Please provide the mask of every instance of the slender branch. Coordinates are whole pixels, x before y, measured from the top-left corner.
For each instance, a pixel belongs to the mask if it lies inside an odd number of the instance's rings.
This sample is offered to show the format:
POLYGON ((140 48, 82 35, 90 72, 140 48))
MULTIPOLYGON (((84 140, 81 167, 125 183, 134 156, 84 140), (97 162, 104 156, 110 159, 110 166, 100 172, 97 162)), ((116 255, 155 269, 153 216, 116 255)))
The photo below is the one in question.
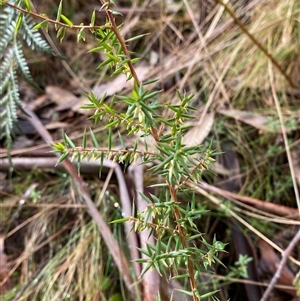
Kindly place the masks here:
MULTIPOLYGON (((125 44, 125 42, 118 29, 116 25, 114 17, 109 8, 110 6, 110 1, 100 0, 103 5, 106 5, 106 12, 109 20, 111 24, 111 27, 120 43, 125 55, 128 60, 128 66, 130 70, 131 74, 135 80, 137 85, 140 87, 141 83, 136 73, 132 63, 130 57, 129 53, 125 44)), ((196 301, 201 299, 197 297, 196 292, 197 291, 196 284, 194 277, 194 267, 192 262, 188 257, 188 271, 190 284, 192 292, 193 300, 196 301)), ((187 244, 185 232, 179 221, 181 218, 180 212, 175 206, 174 213, 177 222, 177 226, 183 248, 185 249, 187 248, 187 244)), ((169 189, 171 196, 171 200, 177 204, 177 191, 174 184, 169 183, 169 189)), ((157 129, 151 126, 150 130, 153 137, 156 141, 159 141, 159 135, 157 129)))
MULTIPOLYGON (((100 2, 104 5, 106 5, 106 13, 109 20, 111 24, 111 29, 115 34, 117 38, 120 43, 125 55, 128 60, 127 64, 134 79, 139 88, 140 84, 141 86, 141 80, 140 82, 139 78, 131 61, 131 58, 126 45, 124 39, 120 33, 116 24, 115 19, 112 13, 109 8, 110 8, 110 1, 108 0, 100 0, 100 2)), ((150 131, 155 141, 159 141, 159 134, 157 129, 152 126, 151 125, 150 130, 150 131)))
POLYGON ((108 18, 111 25, 111 29, 115 34, 117 38, 120 43, 125 55, 128 60, 128 63, 127 63, 130 70, 131 74, 135 80, 138 86, 140 86, 141 83, 136 73, 132 63, 131 60, 131 58, 126 45, 124 39, 120 33, 116 24, 115 19, 111 11, 110 10, 110 1, 100 0, 103 5, 106 5, 106 13, 108 18))
POLYGON ((65 148, 64 151, 70 153, 68 154, 79 153, 91 153, 97 151, 95 152, 101 153, 124 154, 130 153, 137 154, 146 155, 150 155, 154 156, 155 154, 154 152, 148 151, 135 150, 135 151, 128 149, 118 149, 98 148, 90 148, 76 147, 74 148, 65 148))
POLYGON ((158 224, 152 222, 146 221, 148 222, 142 221, 141 222, 138 218, 131 216, 127 218, 134 223, 140 224, 142 223, 143 225, 146 224, 148 228, 152 228, 152 229, 157 231, 158 230, 162 229, 169 232, 173 234, 175 233, 180 234, 178 229, 174 229, 164 225, 158 224))
POLYGON ((256 208, 270 214, 286 217, 286 216, 296 218, 294 219, 299 219, 299 213, 298 209, 286 207, 286 206, 276 204, 272 202, 269 203, 265 201, 257 199, 244 195, 242 195, 226 190, 220 188, 209 184, 203 181, 200 181, 199 186, 205 190, 205 191, 209 191, 217 194, 226 198, 238 200, 245 204, 247 204, 254 208, 256 208))
POLYGON ((21 7, 8 2, 9 1, 0 1, 1 6, 2 5, 4 4, 13 8, 27 15, 31 15, 32 17, 37 18, 41 20, 46 21, 53 24, 70 29, 83 29, 81 28, 88 29, 111 29, 111 27, 106 25, 99 26, 89 25, 73 25, 71 26, 69 25, 56 20, 54 20, 45 16, 39 14, 32 11, 28 11, 28 10, 21 7))
POLYGON ((282 255, 282 258, 277 270, 272 279, 267 289, 264 293, 261 299, 261 301, 266 301, 270 293, 274 287, 279 278, 286 263, 289 256, 293 249, 299 241, 300 239, 300 229, 299 229, 297 234, 294 237, 282 255))
MULTIPOLYGON (((196 292, 197 290, 196 283, 194 275, 194 267, 192 262, 188 256, 187 262, 188 266, 188 270, 189 280, 192 292, 193 300, 194 301, 200 301, 200 297, 197 297, 196 292)), ((176 219, 177 225, 177 227, 179 234, 182 246, 185 249, 187 249, 187 243, 185 231, 179 221, 181 218, 181 214, 179 210, 175 206, 174 211, 174 215, 176 219)), ((169 184, 169 188, 171 196, 171 200, 175 203, 179 203, 177 201, 177 192, 175 187, 171 184, 169 184)))
POLYGON ((187 181, 192 180, 192 178, 196 171, 201 168, 206 166, 206 161, 203 159, 201 159, 199 163, 192 169, 190 174, 181 182, 178 188, 179 188, 183 187, 186 183, 187 181))

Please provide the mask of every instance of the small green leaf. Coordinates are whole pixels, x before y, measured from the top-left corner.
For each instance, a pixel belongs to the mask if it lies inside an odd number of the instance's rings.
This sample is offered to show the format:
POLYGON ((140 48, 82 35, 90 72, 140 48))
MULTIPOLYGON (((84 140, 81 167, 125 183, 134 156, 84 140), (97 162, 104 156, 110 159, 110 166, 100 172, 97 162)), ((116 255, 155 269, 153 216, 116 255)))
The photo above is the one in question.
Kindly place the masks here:
MULTIPOLYGON (((139 277, 139 279, 143 277, 142 276, 152 267, 152 264, 150 263, 146 266, 145 266, 141 273, 139 277)), ((159 272, 158 270, 157 272, 159 272)))
POLYGON ((60 156, 56 165, 56 166, 63 161, 69 156, 69 153, 67 152, 65 153, 64 153, 60 156))
POLYGON ((77 160, 77 167, 78 175, 80 175, 81 161, 82 163, 81 157, 81 153, 78 153, 77 160))
MULTIPOLYGON (((79 31, 78 29, 77 36, 77 42, 80 42, 81 40, 85 41, 85 30, 83 26, 79 31)), ((81 23, 80 26, 84 24, 82 23, 81 23)))
POLYGON ((105 153, 103 152, 101 152, 100 158, 99 173, 99 178, 101 178, 101 174, 104 163, 104 159, 105 153))
POLYGON ((103 50, 103 46, 97 46, 99 47, 95 47, 89 50, 88 53, 93 52, 98 52, 102 50, 103 50))
POLYGON ((118 130, 118 133, 119 139, 124 150, 125 148, 126 150, 126 146, 122 136, 118 130))
POLYGON ((112 146, 112 129, 111 126, 108 130, 108 139, 107 137, 108 143, 108 150, 111 150, 112 146))
POLYGON ((125 43, 137 40, 145 36, 150 34, 151 33, 147 33, 139 35, 138 35, 128 39, 124 42, 127 42, 125 43))
POLYGON ((139 193, 143 200, 145 200, 147 203, 152 204, 152 200, 146 196, 146 195, 141 192, 139 192, 139 193))
POLYGON ((187 238, 187 241, 191 241, 197 238, 202 237, 202 234, 198 234, 191 236, 187 238))
POLYGON ((99 69, 103 67, 108 64, 109 64, 114 60, 108 59, 106 60, 97 66, 97 69, 99 69))
POLYGON ((112 60, 116 62, 119 62, 120 60, 121 59, 113 54, 109 53, 105 53, 106 56, 112 60))
POLYGON ((24 0, 25 5, 28 11, 30 12, 31 10, 31 6, 28 0, 24 0))
POLYGON ((64 134, 64 138, 65 144, 66 144, 72 147, 73 148, 75 148, 75 146, 71 139, 69 138, 67 134, 64 134))
POLYGON ((68 19, 65 15, 61 14, 61 18, 65 23, 71 27, 73 27, 73 22, 72 24, 71 20, 68 19))
POLYGON ((133 58, 132 60, 131 58, 131 63, 134 64, 140 60, 140 58, 133 58))
POLYGON ((129 217, 125 217, 125 218, 118 219, 110 222, 112 224, 117 224, 126 222, 130 220, 130 218, 129 217))
POLYGON ((56 149, 56 151, 62 152, 65 151, 65 147, 62 143, 58 142, 54 143, 50 143, 51 146, 56 149))
POLYGON ((58 21, 60 21, 61 17, 62 9, 62 1, 64 0, 61 0, 59 5, 56 19, 58 21))
POLYGON ((15 33, 16 35, 22 23, 23 17, 24 14, 22 13, 20 13, 17 19, 15 29, 15 33))
POLYGON ((112 76, 115 76, 121 74, 123 71, 124 73, 124 69, 125 70, 123 66, 121 66, 121 67, 116 69, 113 73, 112 76))
POLYGON ((114 15, 118 15, 123 16, 122 13, 119 12, 111 9, 107 10, 112 13, 114 15))
POLYGON ((99 144, 94 134, 90 128, 90 130, 91 136, 95 147, 98 148, 99 148, 99 144))
POLYGON ((120 122, 117 118, 116 120, 114 120, 108 124, 107 123, 106 128, 109 128, 110 129, 118 125, 120 122))
POLYGON ((110 115, 115 115, 115 111, 109 106, 106 104, 104 103, 102 104, 103 106, 110 115))
POLYGON ((106 2, 101 6, 100 11, 107 8, 109 4, 109 2, 106 2))
POLYGON ((144 87, 146 85, 148 85, 154 83, 155 83, 160 79, 150 79, 150 80, 143 82, 144 87))
POLYGON ((62 42, 63 38, 64 39, 66 31, 66 28, 64 27, 60 27, 57 32, 57 38, 60 38, 60 42, 62 42))
POLYGON ((48 21, 46 20, 43 21, 37 24, 33 27, 33 30, 35 30, 49 26, 48 25, 48 21))
POLYGON ((177 291, 181 292, 187 295, 192 296, 192 292, 185 290, 181 289, 177 289, 177 291))
POLYGON ((90 25, 93 26, 94 26, 95 22, 96 15, 95 14, 95 9, 92 14, 91 19, 90 25))
POLYGON ((200 298, 203 299, 205 299, 217 293, 218 292, 220 291, 218 290, 216 290, 202 295, 201 296, 200 298))
POLYGON ((171 278, 172 279, 185 279, 189 278, 189 274, 179 274, 181 275, 176 275, 171 278))

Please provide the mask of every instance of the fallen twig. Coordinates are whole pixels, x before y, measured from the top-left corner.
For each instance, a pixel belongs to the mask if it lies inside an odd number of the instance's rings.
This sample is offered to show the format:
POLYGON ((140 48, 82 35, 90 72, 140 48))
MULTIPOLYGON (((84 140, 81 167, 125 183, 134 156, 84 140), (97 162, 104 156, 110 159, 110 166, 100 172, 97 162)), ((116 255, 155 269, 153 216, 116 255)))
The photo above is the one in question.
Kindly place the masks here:
MULTIPOLYGON (((56 165, 57 161, 57 157, 36 157, 32 158, 26 157, 20 157, 16 158, 12 157, 10 160, 6 158, 0 160, 0 171, 6 171, 12 168, 15 170, 31 170, 35 168, 44 169, 48 169, 60 171, 66 170, 65 165, 61 164, 56 165)), ((84 159, 81 163, 81 167, 80 169, 81 173, 88 174, 97 174, 99 171, 99 162, 89 162, 84 159)), ((102 170, 103 173, 107 173, 108 169, 104 161, 104 166, 102 170)), ((77 161, 74 161, 73 164, 74 168, 75 168, 77 161)))
POLYGON ((208 184, 202 181, 201 180, 200 185, 200 186, 207 191, 213 192, 221 196, 226 197, 232 198, 240 201, 244 203, 249 204, 265 212, 271 213, 280 216, 292 216, 298 219, 299 219, 299 213, 297 209, 284 206, 272 203, 270 203, 250 197, 237 194, 208 184))
POLYGON ((285 265, 291 252, 300 239, 300 229, 299 229, 297 234, 294 237, 286 249, 282 254, 282 258, 277 270, 270 283, 268 287, 264 293, 261 299, 261 301, 266 301, 270 293, 274 287, 280 277, 280 276, 285 265))

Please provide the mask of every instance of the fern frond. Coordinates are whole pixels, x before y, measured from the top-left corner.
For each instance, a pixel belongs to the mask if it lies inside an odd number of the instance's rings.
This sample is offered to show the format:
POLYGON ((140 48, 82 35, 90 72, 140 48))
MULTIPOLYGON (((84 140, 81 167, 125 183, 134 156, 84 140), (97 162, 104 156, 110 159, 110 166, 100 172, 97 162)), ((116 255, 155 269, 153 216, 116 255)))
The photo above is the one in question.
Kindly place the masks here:
MULTIPOLYGON (((2 108, 8 101, 9 96, 10 95, 6 94, 2 97, 1 96, 0 103, 0 107, 2 108)), ((0 112, 0 117, 3 111, 2 109, 0 112)), ((9 76, 6 77, 9 79, 9 76)), ((0 120, 1 122, 1 118, 0 120)))
POLYGON ((0 31, 1 36, 0 43, 0 58, 1 60, 5 52, 5 48, 6 49, 13 38, 14 36, 14 29, 15 23, 13 22, 11 22, 7 27, 5 31, 1 31, 1 28, 0 31))
POLYGON ((7 89, 6 94, 1 100, 2 105, 1 106, 1 112, 0 117, 2 122, 1 123, 0 128, 1 132, 0 139, 4 138, 4 137, 10 141, 11 141, 11 136, 13 125, 17 120, 17 109, 20 105, 20 99, 18 90, 16 85, 17 77, 14 70, 11 70, 10 75, 10 83, 7 89), (8 137, 7 133, 9 133, 8 137))
MULTIPOLYGON (((10 77, 8 73, 4 78, 2 82, 1 81, 0 86, 1 96, 2 96, 2 91, 5 91, 9 83, 10 79, 10 77)), ((4 102, 3 102, 4 97, 2 97, 0 99, 0 106, 2 106, 4 102)))
POLYGON ((16 41, 13 45, 14 57, 20 71, 23 77, 30 83, 38 88, 35 83, 30 73, 30 71, 26 60, 24 56, 21 43, 18 41, 16 41))
MULTIPOLYGON (((17 27, 17 20, 19 20, 20 12, 4 4, 0 8, 0 58, 2 61, 0 64, 0 129, 0 139, 5 138, 7 147, 10 148, 12 141, 12 133, 13 125, 17 120, 17 109, 22 107, 18 86, 18 78, 17 73, 20 72, 21 76, 30 83, 39 89, 31 76, 29 68, 22 47, 22 43, 26 44, 33 50, 45 51, 49 53, 51 49, 40 33, 36 30, 33 29, 35 23, 29 14, 22 18, 21 25, 17 27)), ((21 1, 14 1, 16 5, 20 5, 21 1)))
POLYGON ((6 142, 11 142, 11 136, 13 125, 13 124, 17 119, 16 108, 15 97, 15 93, 14 89, 9 89, 7 92, 6 97, 1 100, 3 101, 4 99, 5 104, 1 106, 1 112, 0 117, 1 121, 0 128, 0 139, 5 138, 9 141, 6 142))
POLYGON ((38 30, 34 30, 33 27, 36 25, 30 16, 25 16, 24 20, 21 27, 20 33, 28 46, 33 50, 41 50, 50 53, 51 49, 48 44, 43 38, 38 30))
POLYGON ((0 66, 0 77, 1 79, 7 74, 10 64, 13 63, 13 48, 8 48, 5 54, 2 64, 0 66))

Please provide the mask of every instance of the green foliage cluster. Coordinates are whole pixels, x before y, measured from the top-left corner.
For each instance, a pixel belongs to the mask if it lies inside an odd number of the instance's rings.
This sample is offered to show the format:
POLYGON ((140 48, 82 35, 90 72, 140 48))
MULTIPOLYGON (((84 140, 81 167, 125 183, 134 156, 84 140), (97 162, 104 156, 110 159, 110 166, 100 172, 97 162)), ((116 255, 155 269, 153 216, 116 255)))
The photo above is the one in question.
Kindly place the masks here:
MULTIPOLYGON (((106 1, 102 8, 108 16, 106 24, 102 26, 95 26, 95 13, 92 14, 90 26, 75 26, 62 12, 62 0, 58 8, 57 19, 52 21, 55 25, 58 38, 63 41, 67 28, 76 28, 78 41, 85 39, 85 30, 90 30, 99 44, 90 52, 101 52, 108 58, 97 67, 101 68, 109 64, 113 75, 124 73, 127 79, 134 79, 134 85, 131 95, 116 95, 108 102, 105 94, 100 100, 92 92, 88 96, 90 103, 83 107, 95 111, 91 117, 96 125, 101 120, 105 121, 108 137, 106 147, 101 148, 96 136, 91 130, 93 148, 87 148, 87 132, 83 134, 82 144, 78 146, 65 134, 63 143, 52 143, 53 148, 60 154, 59 163, 71 155, 73 160, 77 159, 79 171, 82 159, 95 160, 100 159, 100 168, 106 158, 128 165, 141 157, 143 164, 153 163, 150 169, 160 176, 161 182, 153 186, 159 188, 160 196, 140 194, 148 204, 144 211, 138 212, 136 216, 128 217, 114 221, 115 224, 130 220, 132 224, 132 231, 143 231, 148 228, 156 237, 157 243, 139 251, 148 257, 137 260, 146 264, 141 276, 153 267, 165 279, 170 274, 175 278, 189 278, 190 290, 183 290, 197 300, 214 295, 214 291, 201 296, 197 281, 199 273, 210 268, 216 262, 222 264, 218 257, 219 252, 224 252, 225 244, 214 238, 212 243, 207 242, 193 221, 208 213, 196 204, 194 197, 185 208, 178 200, 179 193, 191 193, 188 182, 199 182, 204 170, 208 170, 215 154, 213 150, 199 145, 184 145, 183 138, 189 127, 186 122, 192 120, 195 109, 191 104, 194 95, 177 92, 179 104, 161 104, 159 100, 160 91, 149 91, 146 87, 156 79, 141 84, 132 65, 139 59, 130 57, 126 43, 120 35, 120 27, 117 27, 112 16, 117 12, 110 9, 110 1, 106 1), (123 136, 119 134, 119 141, 122 146, 122 150, 114 148, 113 134, 124 128, 128 134, 137 138, 132 148, 127 148, 123 136), (155 151, 150 151, 145 139, 143 151, 139 149, 140 137, 152 136, 155 141, 155 151), (117 102, 122 102, 126 107, 125 112, 119 112, 116 107, 117 102), (171 118, 163 118, 161 110, 169 110, 171 118), (203 249, 199 248, 203 244, 203 249)), ((26 61, 23 54, 20 39, 24 40, 32 49, 51 50, 36 30, 48 26, 49 20, 45 18, 42 22, 34 26, 29 15, 31 6, 25 1, 28 14, 4 5, 0 9, 6 13, 0 18, 0 32, 4 37, 0 44, 4 59, 0 69, 2 90, 6 92, 1 96, 2 116, 8 121, 0 125, 6 128, 6 136, 11 132, 12 124, 16 119, 16 107, 21 106, 17 85, 17 73, 18 69, 30 81, 32 81, 26 61)), ((246 271, 241 270, 240 274, 244 276, 246 271)), ((243 269, 246 263, 240 264, 243 269)))
MULTIPOLYGON (((156 80, 141 83, 138 78, 132 71, 132 65, 138 60, 129 58, 125 43, 117 33, 118 29, 108 22, 105 29, 93 27, 92 31, 98 41, 99 45, 91 50, 93 52, 100 51, 104 53, 107 58, 98 68, 108 65, 113 69, 113 75, 123 72, 128 79, 134 78, 134 85, 131 95, 118 95, 113 97, 108 104, 105 94, 100 100, 92 92, 88 96, 90 103, 84 106, 85 109, 92 109, 96 112, 91 116, 96 125, 100 120, 104 121, 108 133, 107 148, 100 148, 96 137, 91 130, 91 135, 94 148, 87 148, 87 133, 83 134, 82 145, 78 146, 65 134, 63 143, 52 143, 53 148, 61 154, 59 162, 71 155, 73 160, 77 159, 79 170, 82 159, 95 160, 100 159, 100 166, 105 159, 110 159, 127 165, 135 161, 140 155, 144 164, 158 162, 149 168, 162 178, 161 183, 152 186, 160 188, 160 197, 153 195, 149 198, 141 193, 142 198, 149 204, 143 212, 138 212, 136 217, 127 217, 114 222, 132 221, 132 230, 141 231, 148 229, 156 233, 157 241, 156 245, 147 244, 147 250, 139 250, 149 259, 139 259, 138 261, 146 264, 141 276, 154 267, 160 275, 166 278, 169 272, 175 277, 186 277, 190 279, 191 290, 185 292, 193 296, 194 300, 202 299, 195 283, 200 271, 209 267, 215 262, 222 264, 218 257, 218 253, 224 251, 225 244, 214 239, 213 243, 209 244, 198 230, 193 220, 201 217, 207 211, 197 208, 194 200, 184 209, 177 199, 178 194, 187 191, 186 182, 191 181, 198 182, 201 177, 203 170, 207 170, 213 161, 214 152, 210 149, 205 149, 200 145, 184 145, 183 139, 186 132, 189 128, 187 121, 194 119, 193 114, 195 108, 191 106, 192 95, 187 95, 177 92, 179 104, 160 104, 159 99, 160 91, 149 91, 146 86, 156 80), (122 128, 126 128, 127 135, 133 135, 136 140, 132 148, 127 149, 123 137, 119 135, 119 142, 124 148, 120 150, 114 148, 113 134, 122 128), (139 150, 139 138, 141 137, 151 136, 155 141, 155 151, 148 151, 148 145, 144 139, 144 151, 139 150), (127 108, 122 112, 118 112, 115 106, 117 102, 123 102, 127 108), (166 119, 161 115, 162 109, 170 111, 171 117, 166 119), (186 274, 179 273, 179 267, 185 267, 186 274), (200 242, 205 246, 204 250, 195 246, 200 242)), ((78 34, 82 35, 78 29, 78 34)))

